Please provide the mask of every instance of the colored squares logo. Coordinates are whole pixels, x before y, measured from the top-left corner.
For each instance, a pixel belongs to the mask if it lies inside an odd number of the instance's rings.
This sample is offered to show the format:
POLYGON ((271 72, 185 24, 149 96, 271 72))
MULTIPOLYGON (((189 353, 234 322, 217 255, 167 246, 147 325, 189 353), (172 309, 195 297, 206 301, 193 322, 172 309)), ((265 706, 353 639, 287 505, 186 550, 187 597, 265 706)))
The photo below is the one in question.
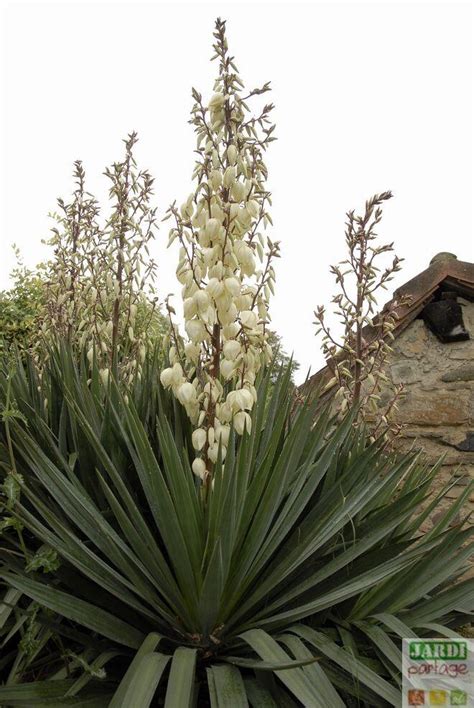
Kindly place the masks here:
POLYGON ((444 690, 432 690, 428 691, 417 689, 410 689, 408 692, 408 705, 411 706, 468 706, 468 695, 466 691, 457 689, 449 690, 449 704, 448 701, 448 692, 444 690))

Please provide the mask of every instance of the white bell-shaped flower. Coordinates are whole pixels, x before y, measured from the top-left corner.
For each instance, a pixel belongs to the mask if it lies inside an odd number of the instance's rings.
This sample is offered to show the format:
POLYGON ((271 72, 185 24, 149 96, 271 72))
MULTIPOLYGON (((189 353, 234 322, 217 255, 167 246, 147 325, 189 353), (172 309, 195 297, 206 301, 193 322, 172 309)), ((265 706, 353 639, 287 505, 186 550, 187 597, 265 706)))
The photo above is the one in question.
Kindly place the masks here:
POLYGON ((243 326, 247 328, 252 329, 256 326, 258 321, 257 316, 253 311, 249 310, 245 310, 240 312, 240 319, 243 326))
POLYGON ((196 390, 192 384, 187 382, 181 384, 177 390, 176 395, 178 399, 183 405, 192 403, 196 397, 196 390))
POLYGON ((250 415, 248 413, 241 411, 234 416, 233 421, 234 427, 237 434, 243 435, 245 430, 249 433, 251 432, 252 423, 250 415))
POLYGON ((186 322, 185 327, 187 333, 189 337, 194 343, 201 342, 206 338, 206 332, 204 324, 200 320, 194 319, 186 322))
POLYGON ((226 152, 227 154, 227 158, 229 162, 230 165, 235 165, 238 153, 237 149, 235 145, 231 144, 232 145, 229 145, 226 152))
POLYGON ((232 361, 235 360, 241 351, 241 344, 236 340, 229 340, 224 343, 223 349, 224 357, 227 359, 232 361))
POLYGON ((209 110, 214 111, 221 109, 225 101, 224 95, 220 92, 215 92, 211 98, 208 104, 209 110))
POLYGON ((221 373, 225 380, 229 380, 233 375, 235 371, 235 362, 227 359, 224 359, 221 363, 220 367, 221 373))
POLYGON ((192 443, 194 449, 200 451, 204 446, 206 442, 206 431, 202 428, 197 428, 192 434, 192 443))
POLYGON ((234 166, 230 166, 225 170, 223 178, 223 183, 224 187, 229 188, 230 188, 235 181, 236 177, 236 169, 234 166))
POLYGON ((235 297, 240 294, 241 285, 239 281, 236 277, 229 277, 224 280, 224 287, 231 295, 235 297))
POLYGON ((192 466, 192 470, 195 475, 201 479, 204 480, 204 479, 206 475, 206 466, 204 460, 200 458, 197 458, 193 461, 192 466))

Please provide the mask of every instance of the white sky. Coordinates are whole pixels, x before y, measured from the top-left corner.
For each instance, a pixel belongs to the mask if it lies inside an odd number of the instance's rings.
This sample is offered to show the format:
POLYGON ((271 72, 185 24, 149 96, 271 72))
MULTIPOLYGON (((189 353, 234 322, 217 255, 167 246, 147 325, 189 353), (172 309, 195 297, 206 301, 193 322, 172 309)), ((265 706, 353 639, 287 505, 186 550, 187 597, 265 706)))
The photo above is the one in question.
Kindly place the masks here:
MULTIPOLYGON (((72 161, 83 159, 91 191, 105 198, 107 184, 102 169, 122 155, 121 138, 134 129, 139 132, 138 165, 149 168, 156 179, 156 202, 162 214, 175 197, 179 203, 191 192, 194 134, 188 123, 191 85, 209 97, 217 67, 210 63, 213 22, 217 15, 227 19, 229 45, 248 88, 272 80, 278 138, 268 155, 269 187, 273 193, 273 238, 282 242, 282 257, 277 270, 277 293, 271 307, 273 326, 302 365, 301 379, 310 365, 315 370, 323 363, 312 324, 315 305, 328 302, 334 289, 327 268, 344 257, 344 215, 349 208, 363 208, 364 200, 375 192, 392 189, 396 197, 387 205, 380 231, 382 241, 394 240, 397 253, 407 259, 394 287, 426 268, 432 256, 442 250, 453 251, 461 260, 473 260, 473 126, 472 3, 296 3, 134 4, 98 3, 25 4, 18 2, 4 4, 2 19, 2 170, 0 287, 6 287, 12 263, 9 245, 16 241, 30 266, 46 255, 40 242, 49 232, 48 210, 54 209, 56 197, 70 195, 72 161)), ((175 276, 176 250, 166 251, 168 223, 159 231, 154 254, 159 264, 159 293, 180 292, 175 276)))

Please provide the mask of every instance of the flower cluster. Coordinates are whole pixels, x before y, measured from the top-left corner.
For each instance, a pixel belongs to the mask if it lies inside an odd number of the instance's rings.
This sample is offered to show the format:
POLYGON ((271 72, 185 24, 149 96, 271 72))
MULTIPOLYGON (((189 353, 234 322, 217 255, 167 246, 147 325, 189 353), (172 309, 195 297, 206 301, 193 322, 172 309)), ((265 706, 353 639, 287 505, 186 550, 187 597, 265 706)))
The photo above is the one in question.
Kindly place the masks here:
POLYGON ((125 157, 106 169, 105 174, 110 183, 111 210, 104 223, 100 224, 100 209, 97 200, 85 189, 85 170, 79 160, 75 164, 74 175, 76 186, 71 203, 58 199, 59 213, 51 214, 57 224, 48 243, 54 250, 54 259, 46 266, 46 313, 42 328, 43 338, 47 341, 59 334, 80 351, 85 348, 89 362, 97 361, 103 383, 107 383, 110 369, 116 369, 130 384, 135 375, 139 375, 151 334, 156 332, 157 299, 154 292, 155 263, 148 256, 150 242, 154 236, 156 209, 151 206, 153 179, 147 171, 138 171, 133 152, 138 137, 132 132, 125 141, 125 157))
POLYGON ((228 53, 224 22, 217 20, 215 30, 214 59, 219 60, 219 74, 214 87, 214 93, 205 106, 198 91, 193 90, 194 103, 191 121, 197 135, 197 159, 193 175, 198 185, 179 208, 174 203, 166 215, 176 221, 170 232, 169 244, 178 239, 180 247, 177 277, 182 286, 183 308, 187 341, 183 343, 172 324, 174 336, 169 356, 171 365, 161 373, 162 384, 172 390, 196 426, 193 436, 193 444, 197 455, 192 467, 195 474, 208 482, 212 476, 212 469, 219 456, 225 458, 231 423, 239 435, 251 429, 250 413, 256 399, 255 380, 260 367, 273 356, 268 340, 268 302, 274 287, 273 259, 279 255, 279 247, 260 231, 272 222, 268 209, 272 199, 264 184, 268 173, 262 156, 271 140, 274 127, 268 118, 273 104, 265 105, 257 117, 249 117, 248 99, 269 91, 268 83, 243 97, 243 87, 233 59, 228 53))
POLYGON ((337 265, 330 266, 340 290, 332 299, 335 315, 343 327, 341 339, 335 338, 326 322, 324 306, 319 306, 315 311, 317 334, 322 333, 322 350, 332 376, 326 386, 326 390, 336 387, 334 399, 339 414, 343 415, 349 407, 355 404, 359 406, 359 419, 369 424, 372 435, 385 434, 390 437, 399 433, 399 425, 390 420, 390 414, 397 409, 397 402, 402 390, 400 386, 394 386, 386 375, 387 363, 392 351, 390 346, 399 313, 408 302, 405 297, 391 301, 376 315, 376 295, 380 289, 387 289, 387 285, 401 268, 402 259, 395 255, 391 263, 382 271, 379 265, 379 257, 393 252, 393 244, 375 245, 377 238, 376 228, 382 218, 382 204, 393 196, 390 191, 375 195, 366 202, 364 215, 357 215, 352 211, 348 212, 345 236, 348 258, 337 265))

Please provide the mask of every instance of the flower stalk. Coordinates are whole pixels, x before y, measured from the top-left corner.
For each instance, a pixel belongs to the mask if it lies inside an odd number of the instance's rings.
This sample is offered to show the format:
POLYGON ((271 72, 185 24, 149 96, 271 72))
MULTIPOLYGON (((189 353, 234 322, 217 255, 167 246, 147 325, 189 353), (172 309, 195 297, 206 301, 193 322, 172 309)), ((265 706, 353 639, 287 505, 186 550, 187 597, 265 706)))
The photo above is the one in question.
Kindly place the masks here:
POLYGON ((224 22, 218 19, 215 26, 213 50, 219 68, 213 94, 206 104, 197 89, 192 91, 194 102, 190 120, 197 137, 196 160, 193 176, 195 187, 181 207, 173 203, 165 216, 174 220, 169 236, 169 246, 176 240, 180 245, 177 277, 182 286, 182 294, 186 341, 181 341, 173 324, 174 345, 170 348, 169 367, 161 373, 162 385, 171 389, 186 410, 195 427, 193 442, 196 454, 192 467, 195 474, 202 479, 205 488, 210 488, 215 464, 226 457, 231 425, 239 436, 251 430, 251 411, 256 399, 255 381, 260 368, 273 357, 268 340, 268 304, 275 282, 274 259, 279 257, 279 245, 262 233, 271 222, 271 195, 266 186, 267 171, 263 154, 274 139, 270 114, 274 105, 266 103, 256 116, 251 116, 248 101, 269 91, 269 83, 246 94, 233 57, 229 54, 224 22))

